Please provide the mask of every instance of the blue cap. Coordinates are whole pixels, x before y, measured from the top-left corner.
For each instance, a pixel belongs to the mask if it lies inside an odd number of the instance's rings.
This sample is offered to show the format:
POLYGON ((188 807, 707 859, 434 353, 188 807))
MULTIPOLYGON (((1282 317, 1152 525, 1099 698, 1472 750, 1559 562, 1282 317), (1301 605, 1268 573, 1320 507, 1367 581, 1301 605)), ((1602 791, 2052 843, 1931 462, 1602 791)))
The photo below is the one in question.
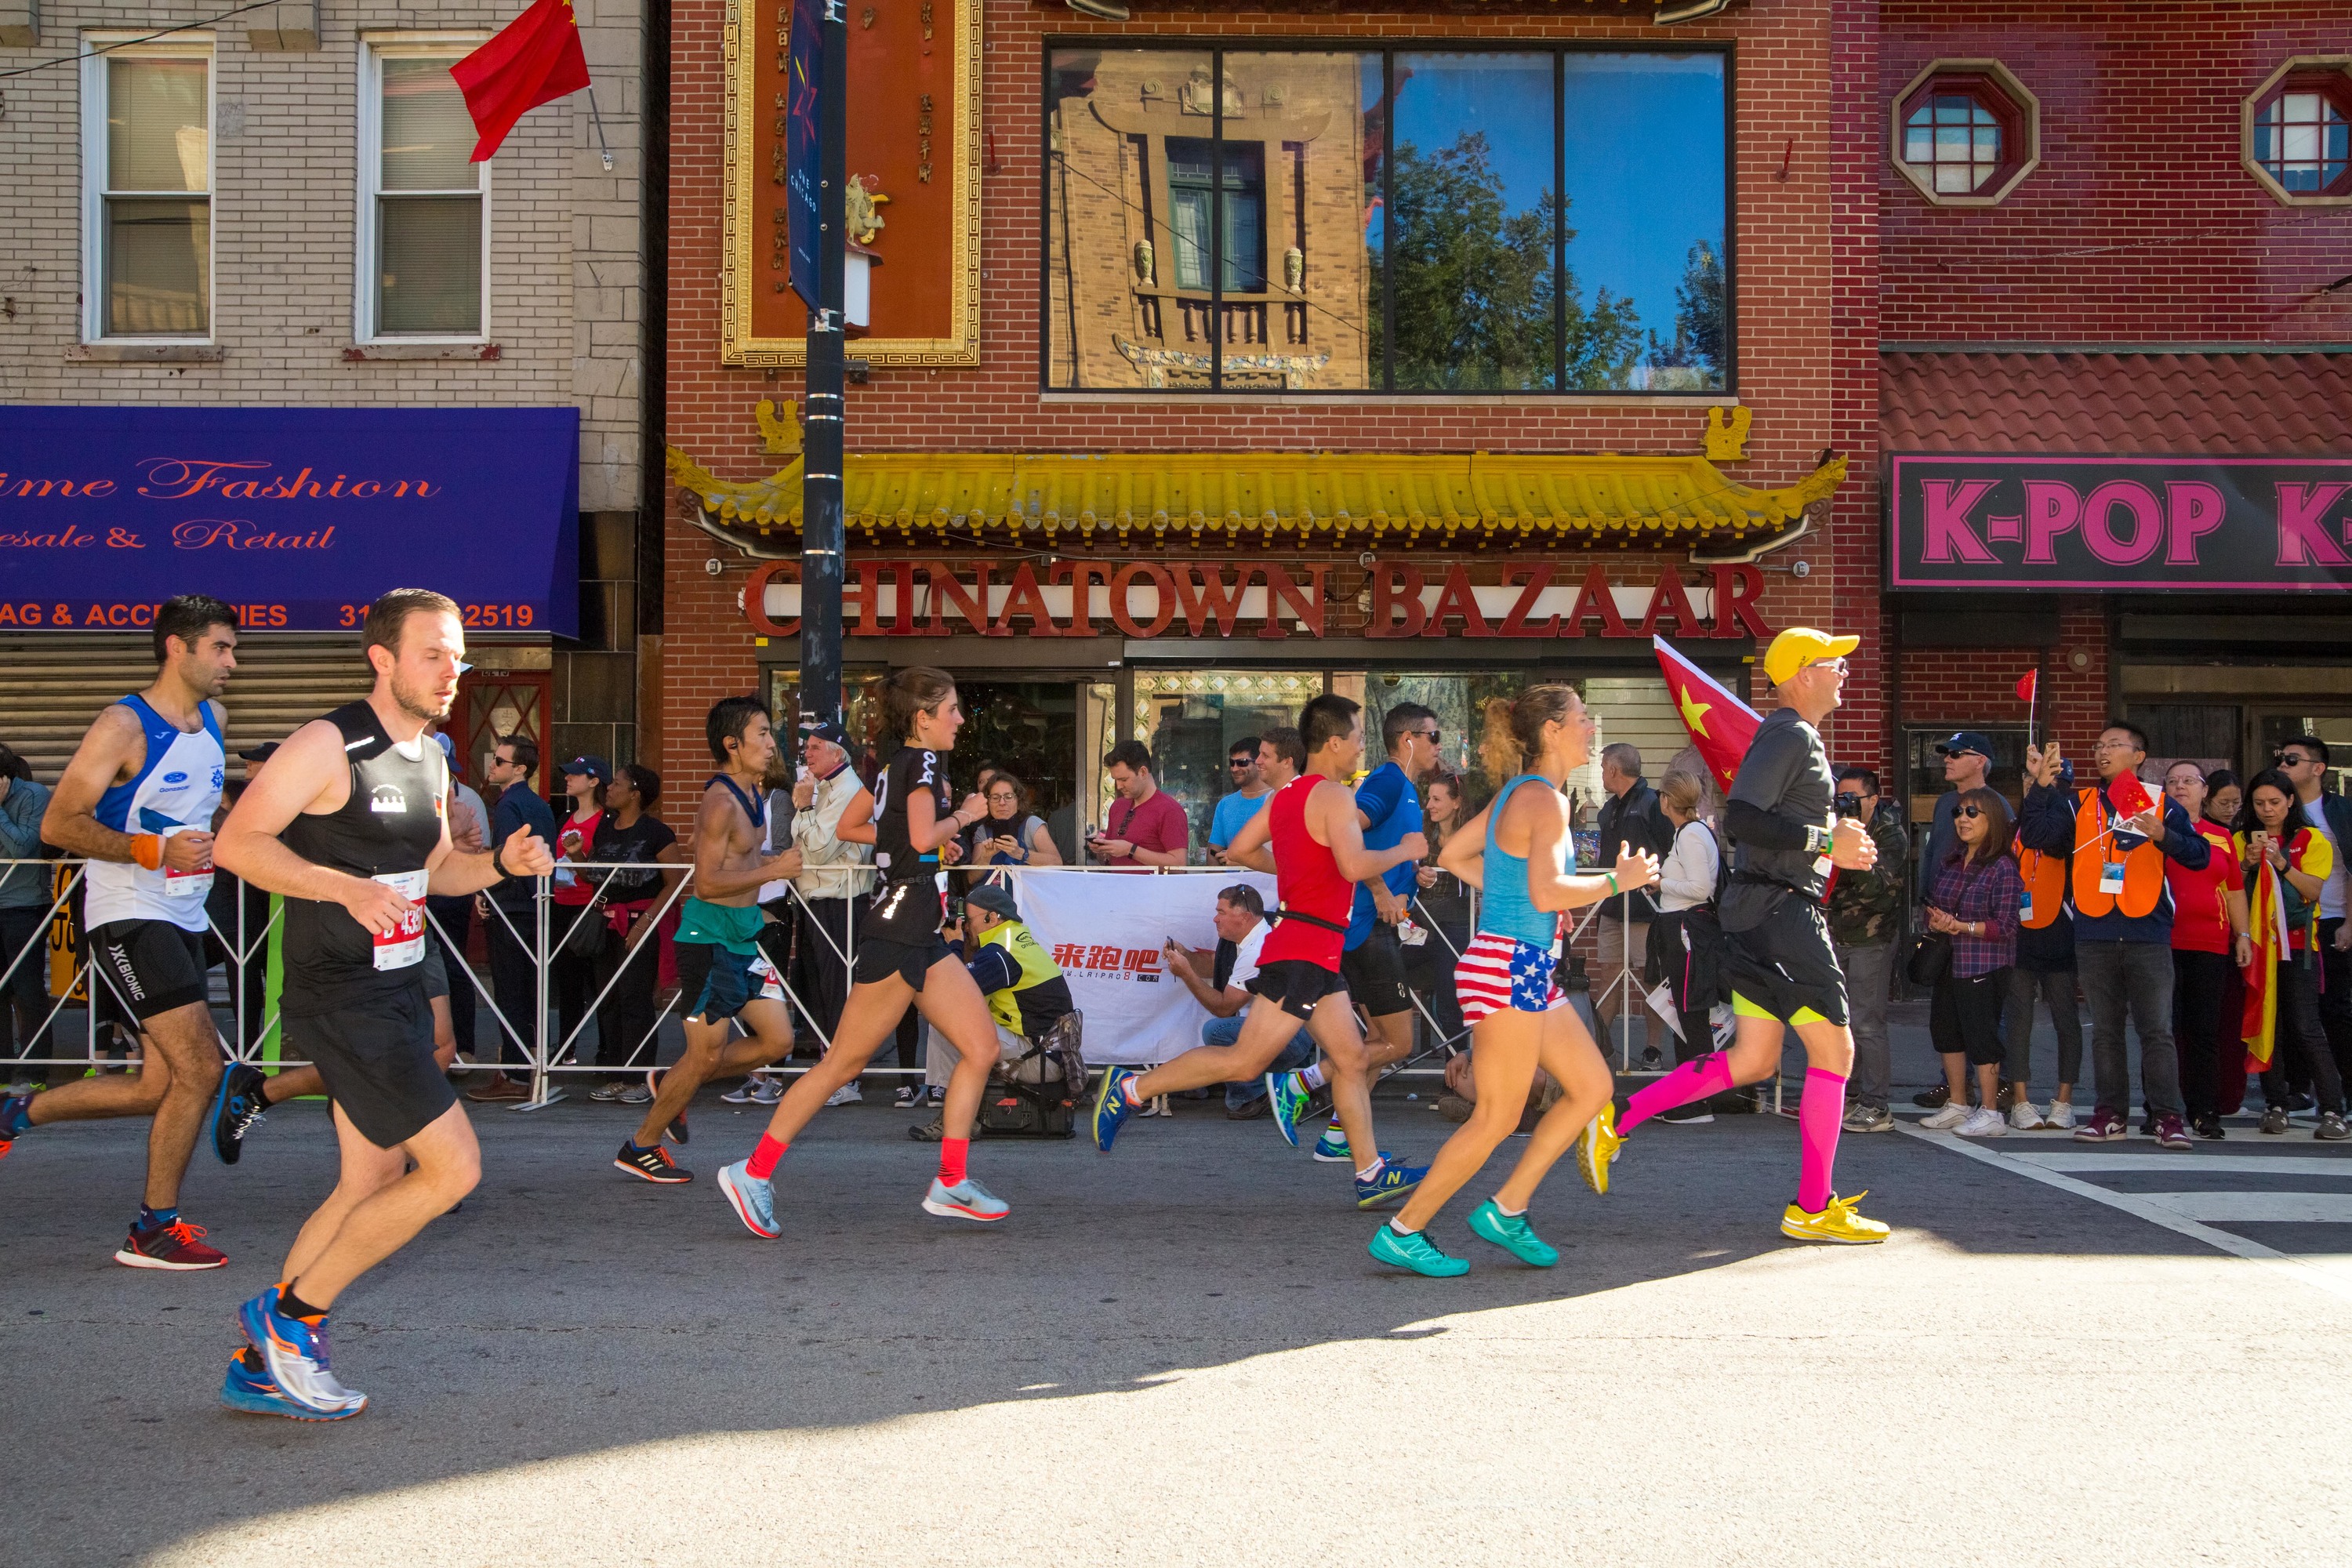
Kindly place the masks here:
POLYGON ((1938 755, 1949 756, 1972 752, 1983 756, 1989 763, 1994 758, 1990 741, 1982 732, 1963 731, 1955 733, 1945 742, 1938 743, 1935 749, 1938 755))
POLYGON ((609 784, 612 779, 611 765, 604 758, 592 754, 583 754, 561 765, 560 772, 565 774, 576 774, 592 775, 600 784, 609 784))

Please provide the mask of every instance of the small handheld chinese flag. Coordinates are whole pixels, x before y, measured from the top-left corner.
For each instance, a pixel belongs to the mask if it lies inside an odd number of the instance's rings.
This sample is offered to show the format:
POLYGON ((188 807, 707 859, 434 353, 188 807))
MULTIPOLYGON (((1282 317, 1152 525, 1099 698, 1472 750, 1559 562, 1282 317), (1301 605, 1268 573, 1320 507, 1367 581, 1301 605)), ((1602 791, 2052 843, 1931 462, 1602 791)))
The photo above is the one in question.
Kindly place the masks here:
POLYGON ((2106 792, 2108 800, 2121 816, 2126 818, 2135 818, 2143 815, 2155 805, 2156 800, 2146 784, 2136 773, 2127 773, 2119 774, 2110 782, 2106 792))
POLYGON ((2018 700, 2026 702, 2031 706, 2034 703, 2038 689, 2038 668, 2028 671, 2017 683, 2015 689, 2018 700))
POLYGON ((537 0, 517 18, 475 51, 449 68, 480 135, 470 162, 488 162, 525 111, 590 86, 590 79, 570 0, 537 0))

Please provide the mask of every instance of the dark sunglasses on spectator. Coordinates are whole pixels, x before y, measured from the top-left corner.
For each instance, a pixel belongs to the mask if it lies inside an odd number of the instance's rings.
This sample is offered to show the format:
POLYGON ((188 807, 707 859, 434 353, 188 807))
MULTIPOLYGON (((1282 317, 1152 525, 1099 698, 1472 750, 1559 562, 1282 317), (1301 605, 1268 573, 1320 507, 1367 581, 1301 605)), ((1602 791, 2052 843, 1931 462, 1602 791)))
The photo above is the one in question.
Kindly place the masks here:
POLYGON ((1984 815, 1982 808, 1972 804, 1957 807, 1956 816, 1961 817, 1975 818, 1984 815))
POLYGON ((1229 759, 1229 767, 1235 768, 1242 768, 1254 765, 1255 758, 1236 756, 1229 759))
POLYGON ((2275 765, 2285 767, 2299 766, 2315 759, 2305 753, 2279 752, 2273 753, 2273 761, 2275 765))

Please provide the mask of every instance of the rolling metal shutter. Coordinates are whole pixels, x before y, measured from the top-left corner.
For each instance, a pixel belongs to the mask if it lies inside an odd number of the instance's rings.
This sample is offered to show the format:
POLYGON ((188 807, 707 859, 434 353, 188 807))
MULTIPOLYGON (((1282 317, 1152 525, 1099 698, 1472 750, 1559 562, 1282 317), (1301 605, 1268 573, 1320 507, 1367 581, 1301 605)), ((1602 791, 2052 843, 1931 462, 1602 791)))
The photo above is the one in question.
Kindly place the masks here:
MULTIPOLYGON (((99 710, 128 693, 142 690, 154 679, 155 663, 147 636, 57 634, 0 637, 0 739, 27 761, 37 779, 53 784, 99 710)), ((370 692, 373 679, 355 635, 247 634, 237 648, 238 666, 222 700, 227 713, 227 744, 231 754, 266 741, 281 740, 299 724, 370 692)))

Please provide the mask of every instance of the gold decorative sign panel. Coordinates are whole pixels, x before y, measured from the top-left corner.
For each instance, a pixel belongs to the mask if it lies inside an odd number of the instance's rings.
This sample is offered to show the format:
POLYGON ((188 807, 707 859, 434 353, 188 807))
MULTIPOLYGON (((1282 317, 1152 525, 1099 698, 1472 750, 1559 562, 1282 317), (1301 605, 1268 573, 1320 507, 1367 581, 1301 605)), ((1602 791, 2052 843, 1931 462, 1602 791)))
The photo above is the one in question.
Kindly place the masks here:
MULTIPOLYGON (((876 365, 971 365, 979 363, 980 84, 981 0, 848 0, 848 209, 850 238, 874 256, 870 333, 851 344, 851 354, 876 365)), ((726 27, 727 101, 721 326, 723 363, 793 367, 804 364, 807 311, 788 286, 789 247, 784 169, 786 69, 792 0, 731 0, 726 27)))

